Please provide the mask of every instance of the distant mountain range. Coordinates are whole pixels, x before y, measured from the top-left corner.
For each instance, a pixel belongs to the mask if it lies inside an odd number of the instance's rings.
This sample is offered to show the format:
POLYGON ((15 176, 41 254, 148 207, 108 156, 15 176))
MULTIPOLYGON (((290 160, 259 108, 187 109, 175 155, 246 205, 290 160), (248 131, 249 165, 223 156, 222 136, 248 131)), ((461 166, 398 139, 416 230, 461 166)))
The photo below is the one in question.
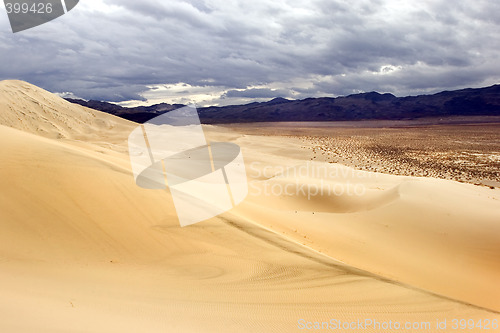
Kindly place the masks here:
MULTIPOLYGON (((453 91, 445 91, 435 94, 404 97, 397 97, 391 94, 382 94, 375 92, 364 93, 334 98, 309 98, 302 100, 289 100, 282 98, 276 98, 267 102, 256 102, 244 105, 236 105, 220 107, 207 107, 198 109, 201 121, 208 124, 227 123, 293 121, 325 121, 382 120, 417 119, 427 117, 472 116, 500 116, 500 85, 494 85, 489 87, 473 89, 472 88, 453 91)), ((112 103, 74 99, 66 99, 71 102, 137 122, 142 123, 161 114, 185 106, 178 104, 171 105, 165 103, 144 107, 125 108, 112 103)))

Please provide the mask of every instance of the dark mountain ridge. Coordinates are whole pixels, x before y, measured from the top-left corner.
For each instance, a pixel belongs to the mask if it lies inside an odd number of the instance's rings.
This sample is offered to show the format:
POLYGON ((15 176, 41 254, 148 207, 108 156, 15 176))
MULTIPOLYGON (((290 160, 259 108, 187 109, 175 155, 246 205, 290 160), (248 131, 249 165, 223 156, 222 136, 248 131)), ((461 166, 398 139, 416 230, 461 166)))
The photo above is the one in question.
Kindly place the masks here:
MULTIPOLYGON (((342 121, 365 120, 404 120, 431 117, 470 116, 500 116, 500 84, 483 88, 470 88, 452 91, 444 91, 436 94, 402 97, 397 97, 388 93, 369 92, 334 98, 325 97, 319 98, 308 98, 301 100, 289 100, 279 97, 267 102, 258 102, 242 105, 235 105, 220 107, 207 107, 198 109, 201 121, 208 124, 228 123, 263 122, 294 121, 342 121)), ((183 106, 179 104, 172 105, 164 103, 145 107, 125 108, 112 103, 69 99, 69 101, 127 119, 142 123, 161 114, 183 106)))

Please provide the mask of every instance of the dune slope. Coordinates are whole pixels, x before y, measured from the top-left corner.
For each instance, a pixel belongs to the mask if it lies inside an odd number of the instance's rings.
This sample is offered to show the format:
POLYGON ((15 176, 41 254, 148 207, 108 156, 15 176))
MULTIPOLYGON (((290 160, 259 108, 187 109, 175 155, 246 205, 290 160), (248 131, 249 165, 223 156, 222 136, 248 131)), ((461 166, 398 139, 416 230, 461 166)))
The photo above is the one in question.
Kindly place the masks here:
POLYGON ((252 194, 235 212, 249 219, 286 235, 305 245, 353 266, 396 281, 464 302, 494 310, 500 312, 500 290, 495 286, 500 279, 500 197, 498 190, 445 180, 395 176, 359 171, 341 165, 319 162, 308 162, 298 158, 286 158, 281 148, 291 144, 289 138, 275 138, 275 145, 270 145, 271 139, 264 137, 244 137, 236 141, 243 147, 253 147, 246 152, 247 163, 255 163, 250 173, 252 194), (267 156, 283 156, 276 161, 267 156), (282 165, 291 166, 283 171, 282 165), (255 156, 252 151, 259 151, 255 156))
POLYGON ((70 103, 49 92, 26 82, 14 80, 5 80, 0 82, 0 124, 38 135, 50 138, 62 138, 88 140, 93 139, 102 139, 102 134, 118 132, 124 128, 132 125, 132 123, 114 116, 70 103))
MULTIPOLYGON (((16 124, 9 112, 20 113, 28 98, 22 94, 10 100, 2 97, 0 184, 0 331, 11 332, 299 332, 303 322, 375 320, 433 325, 430 332, 439 332, 435 322, 454 318, 499 320, 494 292, 473 299, 470 294, 452 294, 460 287, 478 282, 490 287, 495 276, 495 222, 485 230, 470 225, 468 218, 458 219, 458 231, 449 231, 454 218, 438 223, 436 217, 445 216, 457 197, 484 206, 476 224, 484 227, 497 213, 490 201, 482 193, 459 187, 391 177, 355 179, 368 187, 366 197, 279 195, 269 197, 252 193, 241 206, 216 218, 185 228, 180 228, 170 194, 164 190, 145 190, 135 186, 124 144, 134 124, 80 108, 83 125, 76 122, 69 128, 44 132, 16 124), (457 288, 447 289, 435 281, 448 281, 434 278, 428 281, 420 275, 414 281, 407 278, 416 268, 428 266, 425 274, 439 266, 447 280, 452 274, 458 280, 457 288), (460 263, 471 266, 460 271, 457 265, 444 266, 452 251, 459 251, 460 263), (435 198, 425 199, 431 193, 450 195, 448 201, 436 206, 435 198), (401 216, 407 211, 415 215, 418 208, 432 223, 422 223, 419 216, 401 216), (99 125, 101 117, 115 126, 111 128, 92 125, 93 113, 99 125), (412 287, 426 289, 450 298, 444 298, 412 287), (429 243, 421 244, 428 235, 433 235, 429 243), (469 302, 489 309, 466 305, 462 302, 469 302)), ((299 141, 292 138, 251 137, 217 127, 208 126, 208 139, 235 142, 243 147, 252 191, 271 183, 289 184, 297 181, 292 176, 255 174, 260 169, 298 168, 307 159, 299 141)), ((34 98, 36 106, 41 95, 63 105, 56 97, 41 90, 34 98)), ((305 175, 304 183, 325 185, 311 175, 305 175)), ((343 176, 327 181, 344 187, 346 180, 343 176)), ((72 113, 68 110, 63 123, 71 123, 72 113)), ((377 327, 369 326, 363 331, 378 332, 377 327)), ((44 124, 43 119, 32 120, 32 125, 44 124)))

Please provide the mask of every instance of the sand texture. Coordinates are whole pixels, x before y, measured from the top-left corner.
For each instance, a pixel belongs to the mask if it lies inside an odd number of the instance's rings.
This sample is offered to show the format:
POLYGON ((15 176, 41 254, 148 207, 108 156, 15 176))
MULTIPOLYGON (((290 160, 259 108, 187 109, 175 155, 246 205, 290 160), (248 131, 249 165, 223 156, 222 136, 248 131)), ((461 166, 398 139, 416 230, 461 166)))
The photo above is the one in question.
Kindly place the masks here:
MULTIPOLYGON (((360 171, 338 164, 312 160, 312 143, 306 143, 298 137, 274 135, 250 135, 228 127, 205 126, 208 140, 234 142, 242 147, 249 183, 249 196, 240 206, 217 217, 185 228, 180 228, 169 190, 146 190, 135 185, 127 152, 127 136, 137 125, 110 115, 73 105, 41 89, 20 81, 2 81, 0 85, 0 270, 0 332, 303 332, 300 322, 360 321, 431 323, 428 332, 445 332, 436 327, 437 321, 446 321, 449 329, 453 319, 500 320, 500 190, 432 178, 399 176, 360 171)), ((373 326, 359 331, 381 332, 373 326)), ((394 328, 383 332, 402 332, 394 328)), ((476 327, 468 332, 483 332, 476 327)))

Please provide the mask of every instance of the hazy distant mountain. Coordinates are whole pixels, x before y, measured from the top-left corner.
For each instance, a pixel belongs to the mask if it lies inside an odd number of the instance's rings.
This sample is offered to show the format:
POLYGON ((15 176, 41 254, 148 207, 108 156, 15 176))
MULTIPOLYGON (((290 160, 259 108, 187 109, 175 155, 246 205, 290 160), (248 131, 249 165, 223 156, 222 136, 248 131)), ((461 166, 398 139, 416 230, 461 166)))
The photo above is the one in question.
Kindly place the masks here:
MULTIPOLYGON (((386 120, 405 119, 413 119, 427 117, 464 116, 477 116, 500 115, 500 85, 494 85, 490 87, 441 92, 433 95, 426 95, 403 97, 397 97, 391 94, 380 94, 376 92, 364 93, 335 98, 309 98, 302 100, 289 100, 282 98, 276 98, 267 102, 219 107, 200 108, 199 113, 203 123, 265 122, 282 121, 336 121, 382 119, 386 120)), ((144 122, 162 113, 181 107, 182 105, 159 104, 147 107, 125 108, 110 103, 91 101, 74 100, 68 99, 69 101, 138 122, 144 122)))
POLYGON ((77 99, 66 98, 67 101, 90 108, 108 113, 130 120, 141 123, 153 118, 160 114, 185 106, 180 104, 176 104, 172 105, 165 103, 158 104, 150 106, 142 106, 131 108, 122 107, 116 104, 105 102, 92 100, 88 101, 77 99))

